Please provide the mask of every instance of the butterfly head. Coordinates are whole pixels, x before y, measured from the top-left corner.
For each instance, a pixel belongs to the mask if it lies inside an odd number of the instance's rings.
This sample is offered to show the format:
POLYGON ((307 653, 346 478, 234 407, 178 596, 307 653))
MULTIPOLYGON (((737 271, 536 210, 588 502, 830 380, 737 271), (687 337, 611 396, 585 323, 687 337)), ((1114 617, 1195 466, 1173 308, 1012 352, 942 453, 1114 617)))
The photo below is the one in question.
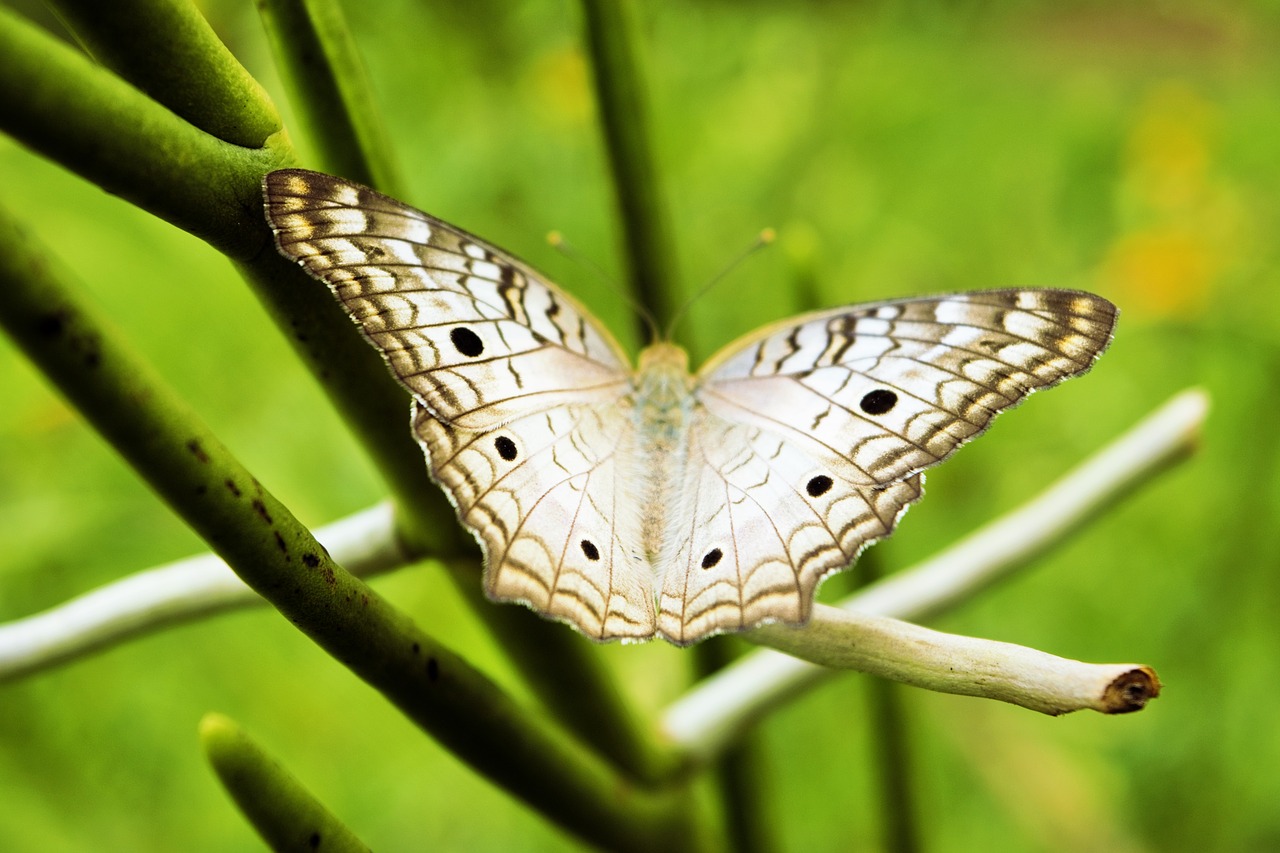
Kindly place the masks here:
POLYGON ((639 354, 638 367, 640 373, 653 374, 668 374, 683 377, 688 375, 689 371, 688 355, 686 351, 676 344, 664 341, 660 341, 647 347, 639 354))

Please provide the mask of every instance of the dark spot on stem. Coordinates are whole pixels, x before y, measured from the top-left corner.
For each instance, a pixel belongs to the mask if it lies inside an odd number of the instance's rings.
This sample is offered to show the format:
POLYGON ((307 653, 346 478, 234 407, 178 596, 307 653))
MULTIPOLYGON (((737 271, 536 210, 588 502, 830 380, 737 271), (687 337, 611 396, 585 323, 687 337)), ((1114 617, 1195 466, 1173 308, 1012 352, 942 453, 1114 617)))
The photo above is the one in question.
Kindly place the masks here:
POLYGON ((88 334, 76 340, 76 348, 82 352, 83 362, 86 367, 95 368, 99 366, 101 362, 100 340, 96 334, 88 334))
POLYGON ((35 332, 42 337, 51 338, 60 336, 63 332, 70 317, 70 311, 60 310, 43 315, 38 318, 35 325, 35 332))
POLYGON ((433 682, 437 681, 439 674, 439 666, 435 657, 429 657, 426 666, 426 673, 429 681, 433 682))
POLYGON ((251 504, 256 513, 265 521, 269 524, 271 524, 273 520, 264 503, 259 499, 254 499, 251 504))
POLYGON ((186 446, 189 452, 202 464, 209 464, 210 458, 203 448, 199 439, 192 439, 187 442, 186 446))
POLYGON ((238 486, 229 478, 224 481, 224 484, 229 492, 235 497, 240 497, 242 493, 238 486))
POLYGON ((304 564, 309 568, 315 568, 320 565, 321 561, 320 556, 310 552, 303 555, 302 560, 304 564))

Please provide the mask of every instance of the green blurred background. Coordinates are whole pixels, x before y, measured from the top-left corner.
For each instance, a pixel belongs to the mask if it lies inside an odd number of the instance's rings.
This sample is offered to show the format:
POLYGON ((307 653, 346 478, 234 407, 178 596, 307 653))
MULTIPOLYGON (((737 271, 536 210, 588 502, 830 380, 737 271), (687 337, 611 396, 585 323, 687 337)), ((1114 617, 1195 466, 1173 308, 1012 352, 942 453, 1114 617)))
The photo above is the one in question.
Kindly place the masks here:
MULTIPOLYGON (((1280 381, 1277 227, 1280 223, 1280 14, 1264 2, 647 3, 641 11, 656 147, 678 240, 677 273, 687 292, 709 279, 766 224, 779 228, 779 242, 696 303, 677 336, 700 359, 741 333, 806 307, 947 290, 1030 285, 1089 288, 1120 304, 1117 342, 1092 374, 1035 399, 929 477, 929 496, 876 553, 885 570, 901 569, 1028 497, 1179 389, 1201 384, 1214 403, 1200 454, 1137 491, 1029 571, 940 621, 939 627, 1088 660, 1149 662, 1166 682, 1165 694, 1140 715, 1047 717, 980 700, 902 691, 924 847, 934 851, 1280 849, 1280 691, 1276 396, 1280 381)), ((181 627, 0 689, 0 850, 239 850, 256 843, 204 764, 194 732, 206 710, 238 719, 376 849, 572 849, 575 843, 470 773, 270 610, 255 610, 181 627)), ((612 286, 546 247, 550 229, 616 271, 615 223, 578 34, 579 8, 566 0, 456 4, 367 0, 347 6, 416 204, 524 256, 591 306, 624 340, 634 325, 612 286)), ((307 524, 319 525, 378 500, 380 485, 310 378, 225 260, 206 246, 0 138, 0 199, 23 216, 257 477, 307 524)), ((5 340, 0 343, 0 620, 21 617, 132 572, 202 548, 5 340)), ((846 676, 805 697, 764 724, 770 818, 785 850, 874 849, 878 842, 865 677, 846 676)), ((435 566, 427 565, 375 582, 379 590, 518 693, 521 688, 435 566)), ((656 709, 680 692, 688 676, 688 652, 654 645, 603 649, 643 708, 656 709)), ((228 0, 201 4, 234 53, 283 101, 251 3, 228 0)))

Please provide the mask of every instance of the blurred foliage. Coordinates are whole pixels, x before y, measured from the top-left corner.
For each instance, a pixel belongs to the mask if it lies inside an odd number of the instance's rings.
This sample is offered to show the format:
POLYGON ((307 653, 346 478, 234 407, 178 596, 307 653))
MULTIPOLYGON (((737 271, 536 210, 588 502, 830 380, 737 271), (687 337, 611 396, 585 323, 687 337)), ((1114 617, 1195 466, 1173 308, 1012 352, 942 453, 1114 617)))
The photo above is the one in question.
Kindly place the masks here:
MULTIPOLYGON (((642 7, 656 145, 681 255, 669 260, 691 293, 767 224, 779 228, 779 242, 696 303, 676 336, 702 358, 737 335, 818 301, 830 305, 915 293, 1007 285, 1080 286, 1112 298, 1124 311, 1115 345, 1092 374, 1034 400, 929 478, 930 494, 877 554, 888 571, 908 565, 1024 498, 1179 389, 1201 383, 1215 402, 1202 453, 1114 509, 1035 569, 945 619, 941 627, 1087 659, 1150 662, 1168 686, 1164 696, 1138 716, 1044 718, 990 702, 906 692, 925 847, 935 851, 1265 849, 1280 847, 1280 730, 1275 725, 1280 480, 1273 434, 1280 374, 1278 270, 1280 98, 1280 14, 1263 2, 870 3, 651 3, 642 7)), ((251 731, 375 849, 565 849, 573 843, 467 771, 282 620, 263 610, 176 629, 0 689, 0 849, 240 850, 254 843, 200 758, 194 729, 206 710, 226 712, 251 731)), ((553 228, 611 269, 617 241, 573 4, 543 0, 458 4, 368 0, 347 9, 401 156, 413 203, 517 252, 567 286, 624 338, 633 325, 615 287, 552 252, 541 237, 553 228)), ((310 379, 219 254, 0 138, 0 194, 58 254, 260 480, 311 525, 376 501, 380 486, 310 379)), ((25 615, 135 570, 201 550, 201 543, 166 511, 3 340, 0 344, 0 620, 25 615)), ((779 713, 764 726, 771 815, 785 849, 842 850, 877 844, 863 679, 848 676, 779 713)), ((381 591, 506 683, 519 688, 435 566, 380 580, 381 591)), ((655 707, 681 690, 687 654, 653 645, 605 650, 644 707, 655 707)), ((227 0, 201 4, 232 51, 282 101, 251 3, 227 0)))

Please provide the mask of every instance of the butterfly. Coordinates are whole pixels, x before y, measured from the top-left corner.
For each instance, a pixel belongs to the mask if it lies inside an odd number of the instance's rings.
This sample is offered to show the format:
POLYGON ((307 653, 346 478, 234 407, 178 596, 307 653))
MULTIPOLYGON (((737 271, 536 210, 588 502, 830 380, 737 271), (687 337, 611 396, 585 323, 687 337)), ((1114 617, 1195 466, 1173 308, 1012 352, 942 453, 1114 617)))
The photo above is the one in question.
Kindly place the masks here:
POLYGON ((264 177, 266 215, 280 252, 328 286, 412 397, 411 422, 431 472, 485 552, 485 592, 494 600, 520 602, 597 640, 664 638, 679 645, 773 621, 800 624, 808 620, 816 587, 826 575, 849 566, 865 546, 890 534, 904 511, 922 495, 924 472, 984 430, 995 415, 1032 393, 1086 371, 1110 342, 1118 309, 1090 293, 1054 289, 994 290, 848 306, 793 318, 747 334, 691 375, 685 351, 663 340, 644 349, 633 372, 622 348, 583 306, 520 260, 469 233, 359 184, 316 172, 288 169, 264 177))

